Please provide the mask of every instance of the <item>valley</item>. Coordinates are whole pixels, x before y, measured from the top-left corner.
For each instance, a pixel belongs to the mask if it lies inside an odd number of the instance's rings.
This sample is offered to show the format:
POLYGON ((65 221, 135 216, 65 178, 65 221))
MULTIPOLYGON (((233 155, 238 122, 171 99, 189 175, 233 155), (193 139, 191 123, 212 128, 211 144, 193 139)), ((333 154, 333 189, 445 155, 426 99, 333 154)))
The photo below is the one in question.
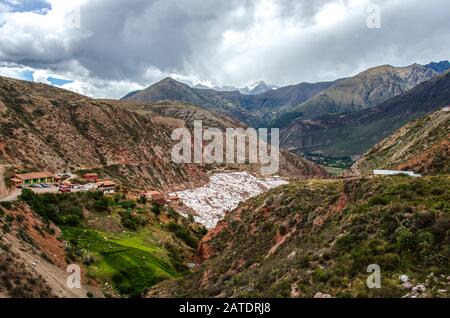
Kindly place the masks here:
POLYGON ((236 91, 223 92, 202 88, 194 89, 168 78, 143 91, 130 94, 123 100, 93 99, 46 85, 0 77, 0 156, 2 177, 0 211, 1 234, 0 266, 8 270, 0 278, 0 295, 16 297, 402 297, 448 297, 449 227, 448 211, 449 179, 449 72, 418 65, 405 68, 379 67, 360 74, 353 78, 324 83, 297 85, 268 90, 259 94, 242 94, 236 91), (170 154, 174 143, 170 134, 177 128, 193 129, 199 119, 205 128, 245 128, 249 125, 281 125, 280 172, 270 176, 260 175, 261 164, 174 164, 170 154), (365 288, 366 266, 376 263, 383 268, 383 288, 375 290, 365 288), (71 263, 80 266, 82 288, 75 291, 65 288, 66 269, 71 263), (422 174, 418 179, 404 176, 374 176, 375 169, 407 171, 422 174), (20 178, 35 178, 21 189, 15 187, 20 178), (397 278, 406 274, 410 279, 408 286, 397 278), (33 180, 44 185, 34 187, 33 180), (355 100, 349 108, 348 98, 355 100))

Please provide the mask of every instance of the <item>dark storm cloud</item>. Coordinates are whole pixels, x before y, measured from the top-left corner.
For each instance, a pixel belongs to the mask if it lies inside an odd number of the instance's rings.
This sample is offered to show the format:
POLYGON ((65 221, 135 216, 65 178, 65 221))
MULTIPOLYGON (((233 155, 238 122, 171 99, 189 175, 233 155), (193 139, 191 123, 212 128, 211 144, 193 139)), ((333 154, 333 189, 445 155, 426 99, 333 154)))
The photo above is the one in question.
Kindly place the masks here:
POLYGON ((24 12, 4 14, 5 23, 0 27, 0 61, 55 72, 67 78, 74 78, 83 92, 106 97, 117 97, 130 87, 147 85, 169 74, 188 81, 208 80, 217 84, 241 85, 259 79, 281 85, 305 81, 327 80, 350 75, 375 65, 384 64, 407 65, 415 62, 426 63, 432 60, 448 58, 450 43, 450 2, 446 0, 381 0, 377 1, 361 0, 191 0, 187 1, 171 0, 80 0, 80 28, 66 24, 77 1, 48 0, 53 8, 45 15, 24 12), (369 29, 366 24, 369 3, 379 4, 382 10, 382 29, 369 29), (109 87, 119 87, 112 91, 109 87))

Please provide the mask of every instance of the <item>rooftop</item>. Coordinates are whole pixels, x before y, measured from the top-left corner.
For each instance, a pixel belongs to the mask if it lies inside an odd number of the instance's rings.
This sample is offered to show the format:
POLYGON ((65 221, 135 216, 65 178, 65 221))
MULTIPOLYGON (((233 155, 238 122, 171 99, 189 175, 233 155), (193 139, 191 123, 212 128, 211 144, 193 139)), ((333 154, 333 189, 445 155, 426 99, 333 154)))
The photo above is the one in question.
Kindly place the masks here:
POLYGON ((115 186, 115 183, 113 181, 107 180, 102 180, 104 181, 100 181, 95 184, 99 187, 106 187, 115 186))
POLYGON ((16 174, 15 177, 21 180, 42 179, 43 178, 51 178, 55 176, 51 173, 47 171, 42 171, 44 172, 38 172, 23 174, 16 174))

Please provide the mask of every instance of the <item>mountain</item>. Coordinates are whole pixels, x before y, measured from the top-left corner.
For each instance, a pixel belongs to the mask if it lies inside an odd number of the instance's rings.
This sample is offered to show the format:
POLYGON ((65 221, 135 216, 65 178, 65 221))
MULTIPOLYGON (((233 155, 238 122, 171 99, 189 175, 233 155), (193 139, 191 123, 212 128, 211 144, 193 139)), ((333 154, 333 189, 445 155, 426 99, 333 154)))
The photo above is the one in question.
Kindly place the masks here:
MULTIPOLYGON (((210 87, 200 84, 195 84, 197 85, 193 86, 193 88, 198 89, 210 89, 210 87)), ((123 99, 126 99, 127 95, 126 97, 125 95, 123 99)))
POLYGON ((274 90, 278 88, 277 86, 273 85, 269 85, 267 84, 263 81, 258 81, 254 83, 242 88, 238 88, 233 86, 221 86, 223 87, 216 86, 212 87, 212 88, 201 84, 197 84, 192 88, 197 89, 212 89, 219 92, 237 92, 237 91, 244 95, 256 95, 264 93, 268 91, 274 90))
MULTIPOLYGON (((153 104, 125 101, 94 100, 71 92, 46 85, 4 78, 0 78, 0 163, 8 167, 12 166, 18 169, 38 169, 54 171, 81 170, 92 170, 112 178, 124 187, 135 189, 146 189, 175 190, 202 185, 208 182, 207 168, 194 164, 178 165, 172 162, 171 155, 172 147, 176 142, 171 140, 172 131, 179 127, 192 127, 193 120, 203 120, 205 127, 229 128, 244 127, 235 121, 216 115, 198 107, 179 103, 162 102, 153 104)), ((291 154, 281 154, 280 174, 289 177, 324 177, 328 175, 325 170, 297 155, 291 154)), ((248 171, 260 170, 258 165, 237 165, 232 168, 248 171)), ((163 84, 178 87, 178 83, 168 80, 163 84)))
POLYGON ((272 126, 283 127, 288 125, 290 121, 296 118, 309 119, 314 119, 325 115, 344 114, 374 107, 394 96, 401 94, 430 79, 442 73, 448 67, 447 62, 431 63, 426 66, 415 64, 405 67, 397 67, 386 65, 372 68, 350 78, 339 79, 333 82, 315 83, 316 84, 305 83, 279 88, 260 81, 239 90, 233 87, 208 89, 204 86, 193 88, 168 78, 153 85, 143 91, 137 93, 133 92, 122 99, 126 100, 147 101, 175 100, 187 102, 236 119, 248 125, 263 127, 272 126))
MULTIPOLYGON (((175 102, 169 101, 150 103, 142 103, 130 101, 115 101, 111 100, 106 101, 117 107, 143 114, 151 117, 154 122, 173 127, 184 127, 193 128, 195 120, 201 120, 204 128, 219 128, 222 132, 229 128, 247 128, 246 126, 227 117, 224 117, 195 106, 180 102, 175 102)), ((324 168, 298 155, 287 150, 282 149, 280 153, 280 169, 278 174, 284 177, 305 179, 306 178, 327 178, 329 175, 324 168)), ((250 172, 258 174, 261 167, 260 164, 245 165, 241 164, 227 164, 226 167, 234 170, 238 170, 250 172)), ((220 168, 224 168, 219 164, 220 168)), ((217 167, 213 164, 212 167, 217 167)))
POLYGON ((187 85, 176 81, 170 78, 165 79, 152 85, 143 91, 131 93, 121 99, 142 102, 173 101, 179 101, 202 107, 216 113, 231 117, 251 126, 265 126, 266 122, 278 117, 279 112, 297 105, 307 100, 335 82, 314 84, 304 83, 276 89, 271 89, 264 93, 257 95, 243 94, 236 90, 224 91, 217 91, 213 89, 203 88, 192 88, 187 85))
POLYGON ((439 110, 418 120, 409 123, 375 146, 359 160, 355 164, 352 168, 353 174, 371 174, 374 169, 411 170, 423 174, 450 173, 450 106, 439 110))
POLYGON ((122 100, 132 100, 142 102, 153 102, 165 100, 171 100, 182 101, 193 104, 198 105, 202 105, 204 102, 201 96, 198 94, 187 85, 179 82, 171 78, 166 78, 145 89, 137 92, 135 92, 127 95, 122 98, 122 100))
POLYGON ((450 63, 447 59, 446 61, 434 62, 432 62, 427 65, 426 66, 439 73, 443 73, 449 70, 450 68, 450 63))
POLYGON ((264 82, 265 81, 260 80, 246 87, 239 89, 239 90, 242 94, 251 95, 257 95, 262 94, 269 91, 276 90, 278 87, 274 85, 269 85, 264 82))
POLYGON ((193 273, 181 279, 166 281, 151 288, 146 297, 228 297, 232 298, 321 297, 450 297, 447 278, 450 274, 448 263, 450 256, 450 218, 447 201, 449 197, 450 179, 446 176, 435 176, 419 179, 403 177, 357 178, 341 180, 321 180, 296 182, 270 191, 246 202, 233 211, 200 241, 196 257, 198 266, 193 273), (369 275, 368 266, 372 264, 378 264, 382 272, 381 288, 368 289, 366 285, 369 275), (399 277, 404 274, 408 274, 409 284, 404 284, 399 277), (412 287, 420 284, 427 286, 418 291, 412 287))
POLYGON ((171 139, 172 127, 157 123, 149 117, 121 109, 108 102, 95 100, 64 90, 44 85, 0 77, 0 162, 15 166, 21 169, 38 169, 54 171, 65 171, 69 169, 98 169, 127 187, 144 189, 149 188, 168 189, 199 185, 207 181, 206 172, 200 167, 193 165, 175 165, 171 159, 171 147, 174 143, 171 139))
POLYGON ((296 110, 302 113, 304 118, 315 118, 329 114, 337 114, 353 112, 377 106, 390 98, 401 94, 413 88, 419 84, 432 78, 438 75, 437 72, 425 66, 416 64, 406 67, 395 67, 387 65, 372 68, 357 75, 351 78, 342 80, 300 105, 296 110))
POLYGON ((409 122, 450 104, 450 71, 420 84, 411 90, 390 99, 375 107, 348 114, 340 114, 324 116, 313 119, 295 119, 285 128, 281 132, 281 144, 287 147, 295 148, 297 152, 316 152, 324 155, 339 156, 353 156, 362 155, 374 145, 385 138, 404 125, 409 122))

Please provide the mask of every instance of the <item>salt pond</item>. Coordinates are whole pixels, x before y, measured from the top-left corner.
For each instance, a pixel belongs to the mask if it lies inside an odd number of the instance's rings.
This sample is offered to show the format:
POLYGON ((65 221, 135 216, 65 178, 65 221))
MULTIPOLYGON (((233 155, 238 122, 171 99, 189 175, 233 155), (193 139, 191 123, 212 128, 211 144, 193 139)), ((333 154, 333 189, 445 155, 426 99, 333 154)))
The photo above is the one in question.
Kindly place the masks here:
POLYGON ((175 193, 183 202, 187 206, 194 210, 198 215, 194 217, 196 221, 204 225, 209 229, 214 228, 217 223, 225 216, 225 213, 235 209, 239 203, 247 200, 271 189, 289 183, 280 177, 258 178, 246 172, 233 172, 231 173, 222 173, 211 176, 208 184, 202 187, 183 191, 175 193))

